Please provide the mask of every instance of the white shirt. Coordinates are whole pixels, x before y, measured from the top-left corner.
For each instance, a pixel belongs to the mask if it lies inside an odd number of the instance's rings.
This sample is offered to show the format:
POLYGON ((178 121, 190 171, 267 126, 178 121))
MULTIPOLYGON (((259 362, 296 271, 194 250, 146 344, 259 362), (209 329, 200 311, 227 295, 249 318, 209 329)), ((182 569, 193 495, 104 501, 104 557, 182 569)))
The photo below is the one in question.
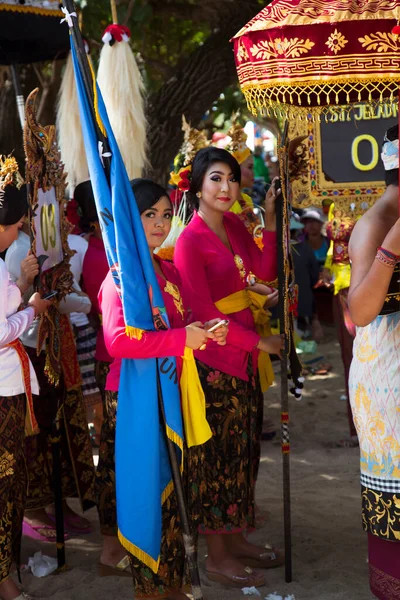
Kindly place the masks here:
MULTIPOLYGON (((19 288, 11 281, 4 261, 0 259, 0 396, 14 396, 25 392, 21 364, 16 350, 6 346, 10 343, 19 338, 24 331, 31 325, 34 320, 35 310, 31 307, 27 308, 17 313, 17 311, 21 303, 21 294, 19 288)), ((37 395, 39 392, 38 382, 31 362, 29 361, 30 369, 32 393, 37 395)))
MULTIPOLYGON (((83 263, 86 252, 88 248, 88 241, 83 237, 73 234, 68 234, 68 244, 71 249, 77 252, 70 258, 70 267, 74 277, 75 287, 79 290, 81 289, 79 283, 81 279, 82 275, 83 263)), ((85 313, 74 312, 70 314, 71 323, 77 327, 86 326, 89 324, 89 320, 85 313)))
MULTIPOLYGON (((30 248, 30 240, 28 235, 21 231, 18 233, 18 239, 8 248, 5 260, 6 265, 12 281, 17 281, 21 273, 21 262, 27 255, 30 248)), ((91 302, 88 296, 81 296, 73 292, 66 296, 66 298, 60 302, 58 309, 61 314, 68 314, 74 312, 80 312, 88 314, 91 308, 91 302)), ((36 348, 37 342, 39 320, 35 320, 20 337, 23 344, 28 347, 36 348)), ((33 288, 30 288, 24 295, 26 301, 33 293, 33 288)), ((80 287, 73 284, 79 292, 80 287)))

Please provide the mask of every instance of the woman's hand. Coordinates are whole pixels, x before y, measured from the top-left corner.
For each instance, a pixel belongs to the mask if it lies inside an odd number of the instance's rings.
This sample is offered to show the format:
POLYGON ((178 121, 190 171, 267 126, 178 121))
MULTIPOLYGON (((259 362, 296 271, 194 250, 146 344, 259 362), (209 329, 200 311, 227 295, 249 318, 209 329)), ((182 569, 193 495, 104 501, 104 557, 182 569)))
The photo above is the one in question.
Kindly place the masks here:
POLYGON ((33 307, 35 311, 35 316, 37 316, 43 313, 47 310, 51 303, 51 302, 52 301, 43 299, 40 294, 37 292, 33 294, 29 300, 28 305, 29 306, 33 307))
POLYGON ((275 177, 272 182, 271 186, 266 194, 264 202, 265 214, 265 229, 268 231, 276 231, 276 207, 275 203, 277 198, 281 192, 281 188, 276 187, 280 178, 275 177))
POLYGON ((273 290, 271 294, 269 294, 266 302, 264 306, 266 308, 271 308, 275 307, 278 303, 279 299, 279 291, 277 290, 273 290))
POLYGON ((186 346, 194 350, 197 350, 207 342, 207 339, 214 339, 213 334, 208 333, 201 322, 194 322, 186 327, 186 346))
POLYGON ((282 358, 281 352, 284 348, 285 344, 285 337, 282 333, 281 335, 273 335, 266 337, 261 337, 257 347, 259 350, 265 352, 269 354, 273 354, 277 355, 282 358))
MULTIPOLYGON (((224 325, 216 329, 213 333, 214 339, 217 343, 218 345, 222 346, 226 345, 226 340, 228 332, 228 326, 224 325)), ((208 330, 220 322, 220 319, 214 319, 210 321, 209 321, 204 324, 205 329, 208 330)))
POLYGON ((35 278, 39 273, 39 264, 37 258, 32 253, 30 249, 28 254, 21 262, 21 272, 17 284, 22 294, 24 294, 33 283, 35 278))
POLYGON ((248 286, 246 289, 254 292, 261 295, 268 296, 274 291, 273 288, 270 287, 264 284, 256 282, 252 285, 248 286))
POLYGON ((332 280, 332 275, 330 269, 329 269, 325 267, 321 270, 321 279, 326 287, 330 288, 333 285, 332 280))
POLYGON ((279 297, 279 291, 266 285, 261 283, 255 283, 255 284, 246 288, 248 290, 267 297, 266 301, 263 308, 271 308, 275 307, 278 303, 279 297))

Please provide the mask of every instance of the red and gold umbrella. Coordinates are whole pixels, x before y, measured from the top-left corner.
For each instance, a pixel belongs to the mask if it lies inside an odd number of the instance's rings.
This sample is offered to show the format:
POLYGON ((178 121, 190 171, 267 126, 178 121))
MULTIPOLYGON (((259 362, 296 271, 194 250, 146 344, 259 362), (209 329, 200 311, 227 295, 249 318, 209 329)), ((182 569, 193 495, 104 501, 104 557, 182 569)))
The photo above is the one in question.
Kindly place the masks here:
MULTIPOLYGON (((338 119, 336 107, 340 106, 341 113, 353 104, 392 103, 398 95, 400 79, 400 43, 399 36, 400 0, 273 0, 234 37, 235 58, 240 84, 252 113, 279 113, 288 118, 302 117, 307 123, 324 112, 333 112, 338 119)), ((288 583, 292 578, 290 480, 290 467, 289 408, 287 382, 287 359, 290 359, 292 375, 296 365, 293 353, 293 325, 289 315, 290 296, 289 292, 292 275, 290 261, 287 193, 289 181, 290 154, 295 148, 287 140, 288 124, 286 119, 285 131, 278 153, 283 197, 277 204, 278 262, 280 304, 279 313, 281 333, 285 335, 285 357, 281 363, 281 412, 283 461, 285 544, 285 578, 288 583)), ((304 137, 314 146, 313 136, 305 132, 304 137)))
POLYGON ((348 105, 353 102, 380 102, 385 99, 392 100, 397 97, 400 80, 400 38, 393 31, 400 17, 400 2, 396 0, 273 0, 234 37, 235 57, 240 84, 250 109, 253 113, 277 110, 287 115, 305 114, 322 112, 326 106, 348 105))

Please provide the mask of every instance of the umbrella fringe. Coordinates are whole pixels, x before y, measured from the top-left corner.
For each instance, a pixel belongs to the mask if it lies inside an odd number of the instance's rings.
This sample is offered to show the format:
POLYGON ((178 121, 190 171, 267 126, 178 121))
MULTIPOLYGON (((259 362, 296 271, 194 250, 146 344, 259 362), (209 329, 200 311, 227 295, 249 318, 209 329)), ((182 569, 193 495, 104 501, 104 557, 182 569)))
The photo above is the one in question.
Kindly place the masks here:
POLYGON ((355 102, 365 101, 365 92, 369 92, 367 99, 370 104, 391 104, 397 100, 400 79, 387 76, 378 80, 369 78, 361 79, 325 80, 321 83, 311 82, 297 82, 289 81, 285 83, 261 83, 245 85, 242 88, 249 109, 255 116, 259 113, 270 115, 279 115, 289 118, 319 119, 321 115, 331 114, 334 107, 341 106, 344 111, 350 111, 355 107, 350 105, 355 102))

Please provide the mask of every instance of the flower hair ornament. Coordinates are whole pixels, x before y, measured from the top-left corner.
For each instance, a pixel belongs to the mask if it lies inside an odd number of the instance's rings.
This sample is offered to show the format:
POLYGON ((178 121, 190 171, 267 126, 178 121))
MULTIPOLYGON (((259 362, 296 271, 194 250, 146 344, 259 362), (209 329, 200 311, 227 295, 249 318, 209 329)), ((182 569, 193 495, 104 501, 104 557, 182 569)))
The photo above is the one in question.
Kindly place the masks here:
POLYGON ((4 207, 3 206, 4 198, 5 194, 5 190, 8 185, 13 185, 19 190, 24 183, 23 179, 19 172, 18 164, 15 158, 10 155, 6 157, 0 154, 0 208, 4 207))
POLYGON ((201 149, 210 145, 210 144, 204 132, 190 126, 183 114, 182 119, 182 130, 184 133, 184 139, 180 150, 174 162, 174 169, 171 173, 169 183, 178 187, 181 192, 187 192, 190 188, 190 180, 192 165, 192 163, 197 152, 201 149))
POLYGON ((174 169, 170 174, 169 184, 177 187, 182 196, 179 201, 178 208, 174 208, 174 215, 172 221, 171 230, 167 238, 157 252, 160 257, 165 259, 172 260, 175 245, 178 238, 188 222, 188 205, 186 193, 190 190, 191 180, 192 163, 197 152, 210 144, 204 132, 190 126, 183 115, 182 120, 182 129, 184 133, 184 139, 180 150, 174 162, 174 169))
POLYGON ((232 125, 227 134, 231 139, 225 148, 228 151, 232 154, 239 164, 243 164, 251 154, 251 150, 247 145, 247 135, 244 131, 242 127, 238 122, 238 113, 232 115, 232 125))

